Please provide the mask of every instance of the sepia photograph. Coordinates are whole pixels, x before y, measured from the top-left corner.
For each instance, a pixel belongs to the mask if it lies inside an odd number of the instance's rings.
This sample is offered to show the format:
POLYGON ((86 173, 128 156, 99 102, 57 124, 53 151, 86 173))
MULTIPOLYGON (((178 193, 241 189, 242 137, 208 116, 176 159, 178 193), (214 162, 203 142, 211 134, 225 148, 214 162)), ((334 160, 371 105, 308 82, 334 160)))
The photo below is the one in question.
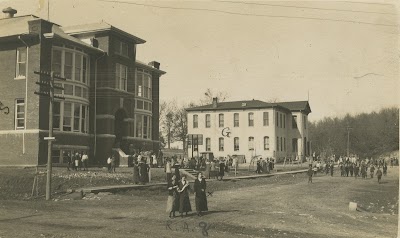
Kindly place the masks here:
POLYGON ((0 238, 115 238, 174 238, 178 237, 253 238, 399 238, 399 167, 400 43, 399 2, 394 0, 304 0, 296 1, 254 0, 0 0, 0 154, 0 238))

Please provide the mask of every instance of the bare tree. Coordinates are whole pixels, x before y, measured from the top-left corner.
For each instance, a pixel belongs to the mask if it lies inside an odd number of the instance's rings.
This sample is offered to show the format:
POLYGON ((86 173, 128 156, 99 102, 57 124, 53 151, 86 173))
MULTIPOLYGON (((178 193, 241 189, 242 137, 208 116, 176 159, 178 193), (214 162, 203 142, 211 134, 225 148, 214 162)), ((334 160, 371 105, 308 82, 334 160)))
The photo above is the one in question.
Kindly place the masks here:
POLYGON ((174 117, 173 121, 174 125, 173 126, 174 130, 173 135, 175 140, 177 141, 181 141, 183 145, 183 149, 186 153, 186 142, 188 130, 187 123, 187 113, 185 109, 187 107, 184 105, 183 107, 177 108, 177 109, 174 113, 174 117))
POLYGON ((211 104, 213 100, 213 98, 217 98, 219 102, 224 102, 227 98, 228 100, 229 96, 227 92, 221 91, 213 91, 213 90, 209 88, 205 91, 203 99, 200 100, 200 104, 203 105, 211 104))

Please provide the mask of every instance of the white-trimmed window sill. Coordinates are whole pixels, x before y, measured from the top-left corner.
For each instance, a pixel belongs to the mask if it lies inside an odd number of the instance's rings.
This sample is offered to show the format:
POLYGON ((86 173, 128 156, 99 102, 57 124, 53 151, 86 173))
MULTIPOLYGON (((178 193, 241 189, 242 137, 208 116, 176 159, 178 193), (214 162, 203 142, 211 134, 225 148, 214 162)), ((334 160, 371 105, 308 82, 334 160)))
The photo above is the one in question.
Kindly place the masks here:
POLYGON ((13 79, 15 80, 22 80, 26 79, 26 76, 18 76, 13 79))

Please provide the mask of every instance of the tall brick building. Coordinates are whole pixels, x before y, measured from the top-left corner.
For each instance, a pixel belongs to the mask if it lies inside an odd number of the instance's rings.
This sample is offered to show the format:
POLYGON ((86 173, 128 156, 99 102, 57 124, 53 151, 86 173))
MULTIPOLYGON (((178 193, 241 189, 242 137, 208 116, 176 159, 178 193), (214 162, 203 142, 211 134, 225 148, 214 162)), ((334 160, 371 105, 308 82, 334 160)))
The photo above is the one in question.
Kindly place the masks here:
POLYGON ((157 151, 159 147, 159 79, 165 72, 160 69, 160 64, 154 61, 148 64, 136 60, 136 46, 145 43, 144 40, 104 22, 67 27, 63 27, 33 15, 15 16, 16 11, 11 8, 3 9, 5 17, 0 20, 0 106, 9 108, 0 111, 0 148, 2 152, 0 159, 0 165, 30 165, 45 164, 47 160, 47 142, 43 138, 48 135, 49 98, 34 94, 40 87, 36 84, 41 78, 34 71, 52 71, 66 78, 66 81, 55 81, 65 90, 56 90, 55 94, 66 98, 63 100, 55 100, 53 122, 55 141, 53 145, 52 159, 54 164, 64 164, 68 154, 85 151, 89 154, 91 165, 104 164, 108 155, 114 150, 124 151, 127 155, 132 149, 157 151))

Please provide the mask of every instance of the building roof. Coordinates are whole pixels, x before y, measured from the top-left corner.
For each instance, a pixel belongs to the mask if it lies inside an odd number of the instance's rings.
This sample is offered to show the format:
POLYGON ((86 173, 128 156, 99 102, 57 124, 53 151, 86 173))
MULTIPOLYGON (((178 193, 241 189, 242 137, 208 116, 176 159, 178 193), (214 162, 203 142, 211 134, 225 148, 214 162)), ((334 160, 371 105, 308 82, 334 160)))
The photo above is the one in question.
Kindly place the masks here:
POLYGON ((78 25, 72 26, 62 27, 63 31, 68 34, 73 35, 77 34, 94 33, 99 32, 112 31, 123 35, 129 38, 134 40, 136 44, 142 44, 146 42, 146 41, 140 38, 126 32, 115 27, 108 23, 104 22, 97 22, 99 23, 94 23, 78 25))
POLYGON ((29 34, 29 28, 28 21, 39 19, 39 17, 32 15, 26 15, 24 16, 17 16, 9 18, 4 18, 0 19, 0 38, 2 37, 6 37, 25 34, 29 34))
POLYGON ((275 107, 276 108, 280 108, 284 110, 293 111, 303 111, 307 113, 307 114, 311 112, 310 105, 309 107, 308 101, 281 102, 273 103, 268 103, 263 101, 257 100, 245 100, 241 101, 221 102, 217 102, 217 108, 214 108, 212 104, 201 106, 194 107, 185 109, 188 111, 208 111, 231 110, 235 110, 254 109, 271 108, 275 107))
POLYGON ((136 63, 135 61, 136 66, 142 68, 152 71, 154 71, 160 74, 161 75, 166 74, 166 72, 156 68, 150 65, 136 59, 136 63))
POLYGON ((46 33, 45 32, 44 37, 49 38, 62 40, 74 43, 86 49, 91 50, 97 52, 104 52, 104 51, 100 49, 95 47, 67 34, 58 26, 57 25, 53 25, 52 28, 52 32, 50 33, 46 33))
POLYGON ((304 111, 308 113, 312 112, 308 101, 292 101, 290 102, 280 102, 279 105, 280 105, 287 108, 292 111, 304 111))

